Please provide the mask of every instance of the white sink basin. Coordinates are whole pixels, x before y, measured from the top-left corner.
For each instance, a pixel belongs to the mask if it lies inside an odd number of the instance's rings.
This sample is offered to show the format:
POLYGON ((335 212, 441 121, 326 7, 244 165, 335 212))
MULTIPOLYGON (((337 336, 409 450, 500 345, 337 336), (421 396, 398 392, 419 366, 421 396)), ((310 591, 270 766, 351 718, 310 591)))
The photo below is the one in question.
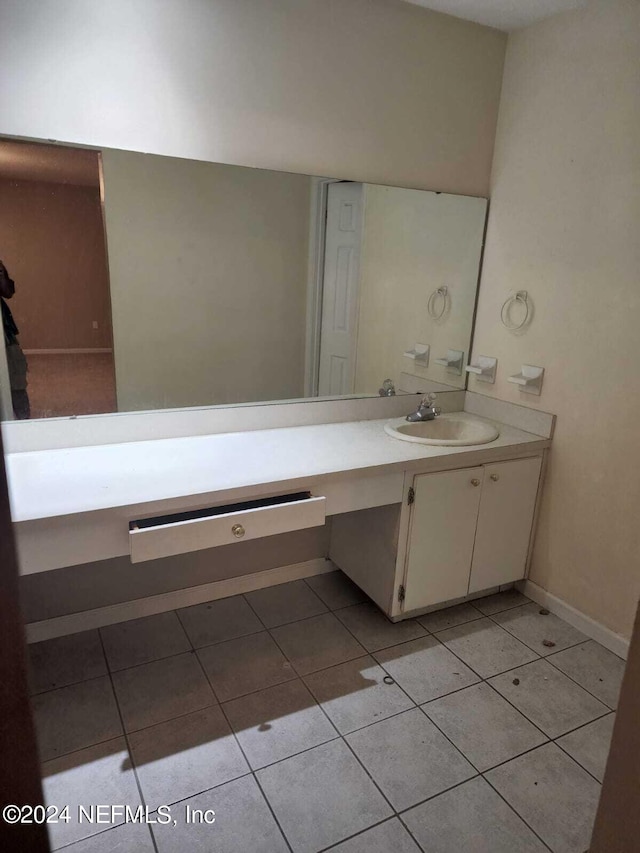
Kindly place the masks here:
POLYGON ((499 435, 499 430, 491 423, 478 419, 466 413, 458 412, 440 415, 433 420, 421 422, 409 422, 404 418, 394 419, 385 424, 385 431, 394 438, 415 443, 444 446, 464 446, 485 444, 494 441, 499 435))

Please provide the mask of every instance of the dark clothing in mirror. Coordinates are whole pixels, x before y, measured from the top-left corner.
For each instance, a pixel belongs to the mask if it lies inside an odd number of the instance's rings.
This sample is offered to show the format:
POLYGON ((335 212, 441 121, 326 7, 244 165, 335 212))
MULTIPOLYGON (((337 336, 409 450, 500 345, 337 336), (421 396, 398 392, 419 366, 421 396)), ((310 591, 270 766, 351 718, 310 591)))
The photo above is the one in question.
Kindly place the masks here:
POLYGON ((4 339, 6 348, 8 373, 14 413, 17 419, 28 419, 30 415, 30 405, 27 390, 27 360, 18 342, 19 331, 10 309, 5 300, 0 298, 4 339))

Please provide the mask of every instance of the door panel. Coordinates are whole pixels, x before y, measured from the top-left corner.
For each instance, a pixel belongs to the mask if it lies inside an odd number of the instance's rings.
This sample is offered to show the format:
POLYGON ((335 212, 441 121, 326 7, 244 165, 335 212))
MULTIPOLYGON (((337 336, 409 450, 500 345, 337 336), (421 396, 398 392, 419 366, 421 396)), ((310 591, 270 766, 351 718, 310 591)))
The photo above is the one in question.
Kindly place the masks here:
POLYGON ((475 592, 524 578, 527 553, 537 493, 542 459, 537 457, 484 466, 485 471, 469 588, 469 593, 475 592))
POLYGON ((328 191, 320 350, 319 383, 318 392, 320 396, 349 394, 354 390, 361 229, 362 211, 362 184, 345 182, 329 184, 328 191))
POLYGON ((468 586, 476 525, 482 488, 483 468, 477 467, 457 471, 419 475, 414 479, 415 497, 411 519, 405 588, 404 610, 409 611, 466 595, 468 586))

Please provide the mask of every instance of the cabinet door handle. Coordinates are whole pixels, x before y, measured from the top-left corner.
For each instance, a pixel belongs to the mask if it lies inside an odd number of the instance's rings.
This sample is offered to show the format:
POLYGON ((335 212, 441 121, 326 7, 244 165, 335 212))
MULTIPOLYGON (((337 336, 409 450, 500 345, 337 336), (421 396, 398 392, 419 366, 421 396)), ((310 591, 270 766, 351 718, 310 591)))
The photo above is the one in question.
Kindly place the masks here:
POLYGON ((245 528, 240 524, 234 524, 232 527, 232 533, 234 537, 238 538, 242 538, 245 534, 245 528))
POLYGON ((495 482, 497 482, 499 479, 499 475, 494 473, 490 475, 490 479, 495 482))
POLYGON ((471 485, 475 487, 479 486, 481 481, 477 478, 474 478, 470 480, 471 484, 471 485))

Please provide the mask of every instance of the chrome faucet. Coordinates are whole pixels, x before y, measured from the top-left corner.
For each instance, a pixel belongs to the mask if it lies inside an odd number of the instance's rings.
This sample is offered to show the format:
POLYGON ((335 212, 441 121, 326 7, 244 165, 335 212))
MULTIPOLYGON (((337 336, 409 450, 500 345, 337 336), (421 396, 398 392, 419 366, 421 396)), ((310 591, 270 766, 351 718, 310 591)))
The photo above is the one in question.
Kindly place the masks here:
POLYGON ((441 409, 433 404, 437 398, 434 393, 429 393, 423 397, 417 410, 413 413, 406 416, 406 420, 410 422, 416 422, 429 421, 434 419, 441 413, 441 409))
POLYGON ((379 390, 379 396, 386 397, 395 396, 396 392, 394 384, 392 379, 385 379, 382 386, 379 390))

